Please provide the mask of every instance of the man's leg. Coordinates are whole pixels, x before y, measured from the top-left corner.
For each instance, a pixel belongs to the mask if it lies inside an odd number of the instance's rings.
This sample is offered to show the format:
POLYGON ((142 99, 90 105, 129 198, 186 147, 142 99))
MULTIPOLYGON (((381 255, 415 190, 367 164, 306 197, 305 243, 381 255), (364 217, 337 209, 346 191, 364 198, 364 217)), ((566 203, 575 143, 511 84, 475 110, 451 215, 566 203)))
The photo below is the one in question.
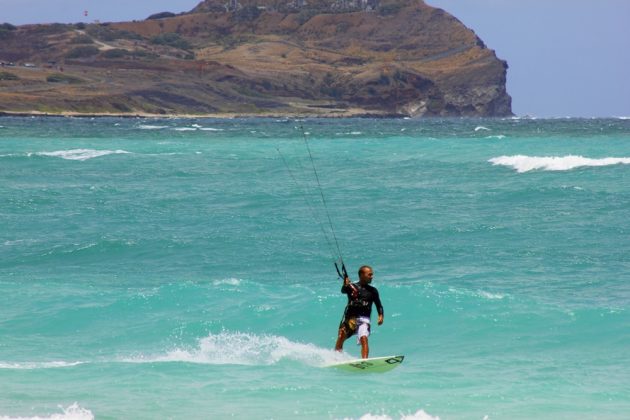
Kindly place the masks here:
POLYGON ((343 344, 347 337, 346 336, 346 332, 344 328, 343 327, 339 329, 338 336, 336 343, 335 348, 336 351, 341 352, 343 348, 343 344))
POLYGON ((369 353, 368 338, 367 336, 363 336, 360 338, 361 350, 361 355, 364 359, 368 358, 369 353))

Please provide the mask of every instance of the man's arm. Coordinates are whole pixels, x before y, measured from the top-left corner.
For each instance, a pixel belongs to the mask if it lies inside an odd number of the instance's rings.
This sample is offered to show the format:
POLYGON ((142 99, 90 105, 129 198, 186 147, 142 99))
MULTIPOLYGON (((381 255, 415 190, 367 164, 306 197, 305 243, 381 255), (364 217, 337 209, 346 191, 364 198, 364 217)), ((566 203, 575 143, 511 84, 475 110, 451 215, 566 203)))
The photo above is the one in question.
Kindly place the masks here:
POLYGON ((374 295, 374 303, 376 307, 378 314, 378 325, 382 325, 384 320, 384 312, 383 308, 378 291, 374 289, 375 294, 374 295))
POLYGON ((345 277, 344 280, 341 290, 341 293, 348 294, 349 294, 351 289, 349 287, 351 284, 349 277, 345 277))
POLYGON ((358 295, 358 291, 356 287, 351 281, 349 277, 345 277, 343 285, 340 292, 348 295, 349 299, 356 299, 358 295))

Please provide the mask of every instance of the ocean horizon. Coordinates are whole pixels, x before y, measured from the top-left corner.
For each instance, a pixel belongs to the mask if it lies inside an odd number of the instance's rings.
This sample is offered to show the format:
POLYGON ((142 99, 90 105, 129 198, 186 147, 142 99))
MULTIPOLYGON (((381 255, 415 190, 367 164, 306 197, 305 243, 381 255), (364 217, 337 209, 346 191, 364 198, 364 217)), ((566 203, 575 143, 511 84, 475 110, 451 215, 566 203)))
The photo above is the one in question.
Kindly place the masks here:
POLYGON ((0 419, 192 419, 221 418, 286 419, 626 419, 630 410, 630 227, 630 118, 432 118, 428 119, 316 118, 61 118, 12 116, 0 120, 0 419), (326 368, 328 364, 360 357, 355 338, 346 341, 343 354, 333 350, 339 323, 346 302, 333 263, 340 252, 353 280, 360 265, 372 265, 385 312, 385 323, 371 326, 370 356, 405 355, 402 365, 385 374, 350 374, 326 368))

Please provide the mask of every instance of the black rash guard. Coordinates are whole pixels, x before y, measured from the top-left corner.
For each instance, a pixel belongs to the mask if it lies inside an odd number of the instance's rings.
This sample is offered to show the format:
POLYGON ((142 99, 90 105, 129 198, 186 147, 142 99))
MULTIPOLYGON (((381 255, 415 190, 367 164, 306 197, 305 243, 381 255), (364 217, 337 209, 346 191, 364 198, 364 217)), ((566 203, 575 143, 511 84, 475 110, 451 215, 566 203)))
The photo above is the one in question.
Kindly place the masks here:
POLYGON ((383 307, 380 300, 379 294, 377 289, 369 284, 363 286, 358 282, 348 286, 342 285, 341 292, 348 295, 348 303, 346 308, 345 317, 347 319, 358 317, 371 317, 372 303, 375 304, 378 314, 383 316, 383 307), (353 297, 353 293, 352 285, 357 289, 356 297, 353 297))

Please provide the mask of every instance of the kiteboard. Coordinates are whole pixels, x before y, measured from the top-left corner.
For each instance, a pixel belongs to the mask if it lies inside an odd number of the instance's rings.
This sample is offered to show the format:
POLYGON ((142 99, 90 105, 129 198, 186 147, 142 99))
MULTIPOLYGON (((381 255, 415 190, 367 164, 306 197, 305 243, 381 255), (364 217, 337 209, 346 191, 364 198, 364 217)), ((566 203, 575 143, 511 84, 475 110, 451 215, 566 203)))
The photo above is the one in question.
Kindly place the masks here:
POLYGON ((326 367, 332 368, 348 372, 383 373, 392 370, 401 364, 405 358, 402 354, 397 356, 390 356, 362 359, 356 359, 339 363, 328 365, 326 367))

